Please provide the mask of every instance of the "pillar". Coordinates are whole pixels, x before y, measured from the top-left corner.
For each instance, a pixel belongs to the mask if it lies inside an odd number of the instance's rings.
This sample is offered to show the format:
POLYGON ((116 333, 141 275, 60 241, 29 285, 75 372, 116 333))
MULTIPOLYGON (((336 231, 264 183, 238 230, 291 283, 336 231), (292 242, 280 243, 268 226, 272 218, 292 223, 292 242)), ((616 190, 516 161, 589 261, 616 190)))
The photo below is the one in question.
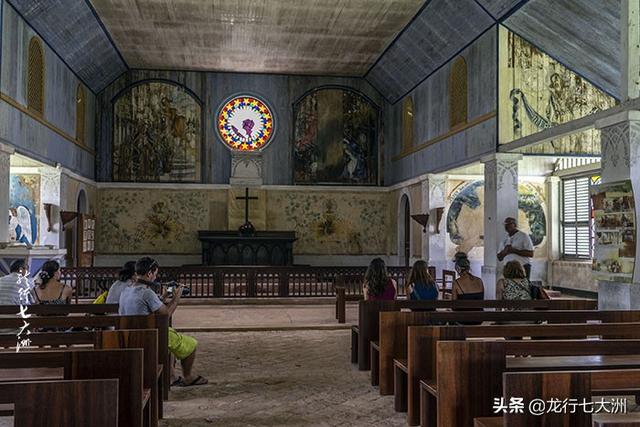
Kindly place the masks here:
POLYGON ((41 202, 39 235, 41 236, 40 241, 40 245, 52 245, 57 248, 60 247, 60 241, 61 231, 60 223, 61 197, 61 180, 62 170, 61 166, 55 167, 46 166, 39 169, 41 179, 40 192, 40 198, 41 202), (44 204, 51 205, 49 218, 47 218, 44 204))
MULTIPOLYGON (((631 180, 635 202, 636 230, 638 227, 640 192, 640 111, 626 111, 596 122, 596 127, 601 130, 602 168, 602 183, 610 183, 618 181, 631 180)), ((640 263, 638 259, 640 248, 636 231, 636 258, 633 279, 633 283, 620 283, 600 280, 598 284, 599 309, 640 309, 640 263)))
POLYGON ((518 163, 522 158, 522 154, 504 153, 496 153, 481 159, 484 166, 485 185, 484 196, 484 264, 482 268, 482 277, 485 287, 485 299, 495 299, 495 287, 501 267, 497 257, 499 245, 505 236, 504 219, 508 217, 518 218, 518 163))
POLYGON ((560 224, 561 209, 560 202, 560 178, 556 176, 548 176, 545 181, 546 185, 547 203, 547 246, 548 250, 547 269, 547 274, 546 279, 548 284, 552 286, 554 284, 553 271, 553 262, 560 259, 561 225, 560 224))
POLYGON ((446 187, 447 177, 443 175, 429 174, 426 179, 422 182, 422 202, 423 210, 430 215, 426 235, 423 236, 422 245, 422 258, 427 261, 429 266, 435 266, 438 272, 447 267, 446 250, 446 219, 443 214, 438 225, 437 210, 439 208, 445 209, 446 187))
POLYGON ((5 218, 4 223, 0 228, 0 243, 9 242, 9 226, 8 226, 10 202, 10 156, 15 152, 12 146, 0 143, 0 212, 3 212, 1 217, 5 218))

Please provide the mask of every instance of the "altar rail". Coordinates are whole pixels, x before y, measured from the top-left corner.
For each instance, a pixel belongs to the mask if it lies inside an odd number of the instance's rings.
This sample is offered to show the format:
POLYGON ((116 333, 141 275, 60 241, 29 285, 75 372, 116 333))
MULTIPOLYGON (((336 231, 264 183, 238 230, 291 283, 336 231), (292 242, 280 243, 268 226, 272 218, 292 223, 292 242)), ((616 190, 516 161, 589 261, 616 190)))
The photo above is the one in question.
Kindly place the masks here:
MULTIPOLYGON (((310 267, 306 266, 262 267, 184 266, 186 267, 160 267, 158 281, 163 282, 175 281, 189 287, 192 293, 184 298, 230 298, 309 297, 335 297, 335 288, 339 277, 363 277, 367 267, 310 267)), ((61 269, 61 281, 75 288, 75 300, 94 298, 106 290, 117 278, 120 267, 70 267, 61 269)), ((389 274, 398 283, 398 295, 405 295, 405 282, 409 271, 409 267, 388 267, 389 274)), ((362 293, 361 284, 354 283, 345 289, 346 295, 356 295, 362 293)))

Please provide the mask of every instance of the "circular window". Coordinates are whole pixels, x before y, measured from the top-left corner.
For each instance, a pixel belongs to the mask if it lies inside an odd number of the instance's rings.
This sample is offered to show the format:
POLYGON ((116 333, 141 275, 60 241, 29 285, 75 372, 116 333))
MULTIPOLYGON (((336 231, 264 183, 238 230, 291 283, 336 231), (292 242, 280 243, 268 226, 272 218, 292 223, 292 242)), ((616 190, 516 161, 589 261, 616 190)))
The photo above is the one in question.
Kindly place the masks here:
POLYGON ((230 149, 242 151, 255 151, 263 149, 269 143, 272 136, 273 136, 274 124, 273 114, 267 105, 261 100, 251 96, 237 96, 225 103, 218 115, 217 128, 222 140, 230 149))

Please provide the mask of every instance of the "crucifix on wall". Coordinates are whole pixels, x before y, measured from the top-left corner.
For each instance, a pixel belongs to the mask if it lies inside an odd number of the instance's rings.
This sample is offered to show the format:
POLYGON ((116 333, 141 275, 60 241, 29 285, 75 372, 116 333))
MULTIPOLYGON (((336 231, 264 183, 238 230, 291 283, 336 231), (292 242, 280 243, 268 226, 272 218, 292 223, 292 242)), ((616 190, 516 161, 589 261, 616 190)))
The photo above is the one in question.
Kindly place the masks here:
POLYGON ((245 220, 244 224, 239 227, 239 232, 243 235, 255 235, 255 228, 249 220, 249 200, 258 200, 258 197, 254 196, 249 196, 249 188, 245 186, 245 193, 244 197, 240 196, 236 197, 237 200, 245 200, 245 220))

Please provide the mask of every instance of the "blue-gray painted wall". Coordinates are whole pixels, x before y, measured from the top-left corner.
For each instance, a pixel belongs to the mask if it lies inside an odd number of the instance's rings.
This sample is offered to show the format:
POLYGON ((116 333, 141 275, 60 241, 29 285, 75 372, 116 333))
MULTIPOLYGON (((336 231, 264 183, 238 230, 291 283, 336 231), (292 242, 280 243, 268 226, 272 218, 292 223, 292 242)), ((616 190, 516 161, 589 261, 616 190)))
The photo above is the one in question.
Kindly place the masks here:
MULTIPOLYGON (((496 151, 497 120, 493 118, 453 135, 448 138, 393 162, 393 158, 402 152, 402 113, 403 97, 396 104, 386 106, 385 115, 385 184, 390 185, 427 173, 442 172, 453 167, 468 163, 485 155, 496 151)), ((497 86, 497 29, 495 25, 461 53, 467 63, 468 75, 468 121, 497 110, 496 92, 497 86)), ((448 80, 452 61, 448 63, 413 90, 406 96, 413 96, 414 108, 413 144, 416 145, 440 136, 449 132, 448 80)))
POLYGON ((266 101, 272 108, 277 121, 275 137, 264 152, 264 163, 263 180, 266 185, 285 185, 292 184, 292 129, 293 115, 292 104, 306 92, 319 86, 336 85, 352 88, 361 92, 373 100, 381 108, 381 115, 384 108, 383 98, 368 82, 360 78, 323 77, 257 74, 171 71, 133 70, 127 72, 104 90, 98 94, 97 106, 98 122, 97 138, 98 144, 97 171, 98 181, 112 181, 111 157, 112 149, 112 101, 120 91, 140 81, 150 79, 162 79, 180 83, 195 93, 204 102, 204 145, 202 161, 203 167, 203 182, 220 184, 229 183, 231 153, 220 141, 215 128, 215 118, 217 111, 225 100, 235 94, 245 93, 257 95, 266 101))
MULTIPOLYGON (((17 151, 50 164, 57 163, 83 176, 93 179, 95 170, 95 158, 91 151, 95 146, 95 97, 89 89, 85 87, 86 106, 85 115, 85 140, 88 150, 82 148, 5 102, 0 100, 0 141, 15 146, 17 151)), ((26 107, 26 67, 29 42, 36 33, 4 0, 3 1, 0 91, 26 107)), ((54 126, 75 137, 76 113, 76 95, 77 87, 81 82, 56 54, 43 42, 45 61, 45 101, 43 118, 54 126)))

